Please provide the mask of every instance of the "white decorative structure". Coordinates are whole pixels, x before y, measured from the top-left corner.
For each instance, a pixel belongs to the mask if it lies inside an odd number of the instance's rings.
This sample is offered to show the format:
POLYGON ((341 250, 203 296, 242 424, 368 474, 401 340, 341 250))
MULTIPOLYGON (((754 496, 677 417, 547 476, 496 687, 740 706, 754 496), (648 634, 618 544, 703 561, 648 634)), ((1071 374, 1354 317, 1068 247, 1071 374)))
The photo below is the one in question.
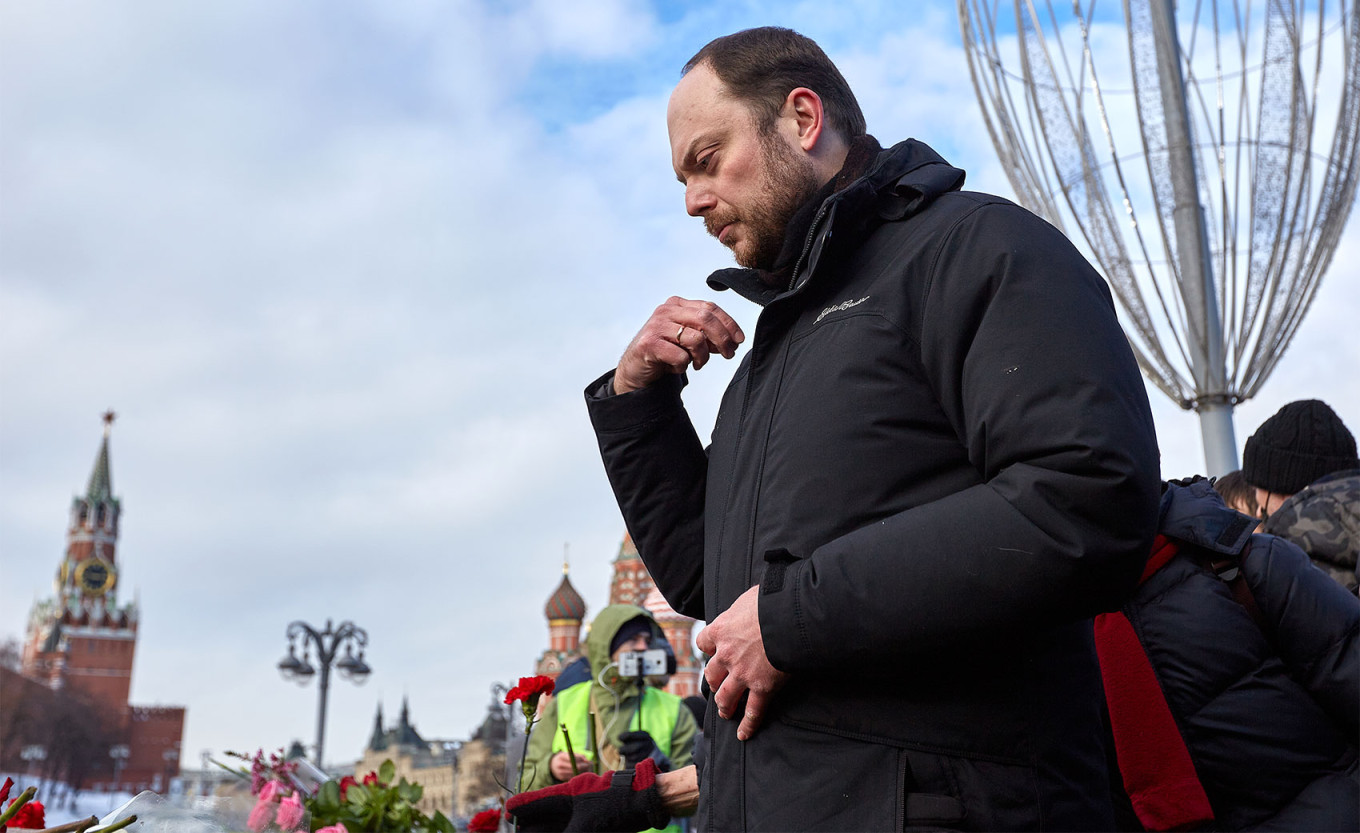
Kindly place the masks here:
POLYGON ((1087 245, 1121 306, 1121 319, 1145 375, 1175 402, 1199 413, 1209 475, 1238 468, 1232 406, 1255 395, 1275 367, 1306 315, 1355 200, 1360 156, 1360 20, 1353 2, 1184 0, 1178 10, 1173 0, 1069 0, 957 0, 964 45, 986 124, 1020 202, 1087 245))

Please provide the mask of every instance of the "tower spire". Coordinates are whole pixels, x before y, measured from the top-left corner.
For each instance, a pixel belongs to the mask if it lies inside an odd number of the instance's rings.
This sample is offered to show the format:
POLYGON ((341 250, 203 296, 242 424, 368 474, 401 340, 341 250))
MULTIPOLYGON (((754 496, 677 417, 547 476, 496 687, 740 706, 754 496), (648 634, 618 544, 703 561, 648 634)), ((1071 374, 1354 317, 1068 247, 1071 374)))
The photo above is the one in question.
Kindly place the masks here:
POLYGON ((110 409, 105 412, 102 417, 104 425, 103 438, 87 488, 86 498, 92 503, 111 500, 113 495, 111 483, 111 469, 109 459, 109 440, 112 425, 116 418, 116 413, 110 409))

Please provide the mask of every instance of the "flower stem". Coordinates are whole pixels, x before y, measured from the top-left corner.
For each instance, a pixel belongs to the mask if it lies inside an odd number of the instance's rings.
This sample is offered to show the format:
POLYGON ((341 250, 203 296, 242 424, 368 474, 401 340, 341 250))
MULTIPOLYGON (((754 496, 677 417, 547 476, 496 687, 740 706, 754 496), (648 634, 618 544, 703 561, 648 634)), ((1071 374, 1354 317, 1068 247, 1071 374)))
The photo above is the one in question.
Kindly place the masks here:
POLYGON ((131 815, 105 827, 90 831, 90 833, 111 833, 115 831, 124 829, 136 822, 138 817, 135 815, 131 815))
POLYGON ((98 816, 92 816, 88 818, 75 821, 65 824, 45 829, 42 833, 81 833, 97 824, 98 820, 98 816))
POLYGON ((30 786, 20 793, 11 803, 8 808, 3 809, 0 813, 0 826, 2 826, 17 814, 22 807, 36 795, 37 791, 36 787, 30 786))
POLYGON ((579 775, 579 769, 571 742, 569 732, 566 726, 562 724, 561 728, 563 733, 566 746, 566 750, 569 756, 573 773, 573 776, 579 775))
POLYGON ((528 745, 529 745, 529 736, 535 721, 532 717, 526 714, 526 733, 525 742, 522 750, 521 759, 517 788, 516 793, 523 793, 523 783, 524 771, 526 766, 528 745))

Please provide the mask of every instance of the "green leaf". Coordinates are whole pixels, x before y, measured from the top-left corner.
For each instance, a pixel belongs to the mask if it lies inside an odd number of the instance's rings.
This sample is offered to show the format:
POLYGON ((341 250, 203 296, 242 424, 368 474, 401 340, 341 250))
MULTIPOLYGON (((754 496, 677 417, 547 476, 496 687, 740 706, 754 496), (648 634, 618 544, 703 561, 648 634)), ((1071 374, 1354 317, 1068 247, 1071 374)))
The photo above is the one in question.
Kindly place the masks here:
POLYGON ((362 805, 368 802, 370 795, 370 789, 361 784, 352 784, 346 792, 346 799, 348 804, 355 805, 362 805))
POLYGON ((315 800, 322 807, 329 811, 337 810, 340 805, 340 791, 337 782, 333 781, 327 781, 321 787, 315 800))
POLYGON ((389 759, 384 761, 379 770, 379 777, 382 782, 386 784, 391 784, 396 776, 396 769, 392 760, 389 759))
POLYGON ((432 819, 430 820, 429 829, 432 833, 457 833, 457 830, 451 821, 443 815, 441 811, 436 810, 432 819))

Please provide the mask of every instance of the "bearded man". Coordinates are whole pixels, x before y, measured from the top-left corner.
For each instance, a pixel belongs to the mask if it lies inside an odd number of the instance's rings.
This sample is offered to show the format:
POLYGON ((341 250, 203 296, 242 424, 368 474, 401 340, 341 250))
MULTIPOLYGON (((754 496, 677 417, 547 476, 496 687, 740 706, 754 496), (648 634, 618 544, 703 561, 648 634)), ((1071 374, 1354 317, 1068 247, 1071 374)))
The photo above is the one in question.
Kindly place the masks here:
POLYGON ((707 280, 763 307, 705 451, 681 402, 688 371, 734 355, 747 338, 731 317, 713 303, 672 297, 655 310, 612 371, 587 387, 588 406, 611 483, 638 551, 674 609, 709 622, 698 638, 712 700, 703 733, 708 765, 700 777, 699 830, 875 830, 930 825, 979 830, 1100 829, 1112 826, 1091 616, 1118 607, 1136 585, 1157 524, 1159 456, 1146 393, 1104 282, 1055 228, 1004 199, 960 190, 965 174, 913 139, 884 150, 872 136, 845 79, 815 43, 792 31, 764 27, 716 39, 689 61, 667 108, 672 161, 687 207, 745 268, 720 270, 707 280))

